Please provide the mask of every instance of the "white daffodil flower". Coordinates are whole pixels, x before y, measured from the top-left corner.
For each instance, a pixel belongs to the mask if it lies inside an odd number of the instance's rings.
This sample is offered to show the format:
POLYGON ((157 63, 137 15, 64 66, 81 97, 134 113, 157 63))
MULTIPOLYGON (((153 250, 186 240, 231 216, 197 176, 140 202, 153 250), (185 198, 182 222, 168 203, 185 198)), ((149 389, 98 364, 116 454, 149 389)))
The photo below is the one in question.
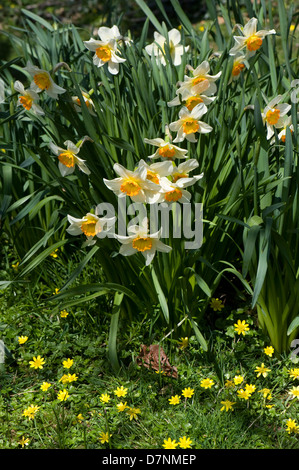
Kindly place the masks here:
POLYGON ((165 140, 161 138, 149 139, 145 138, 144 141, 146 143, 153 146, 158 147, 154 154, 147 157, 150 159, 155 159, 162 158, 170 160, 179 159, 186 159, 188 150, 179 148, 178 146, 171 144, 169 140, 165 140))
POLYGON ((246 65, 249 69, 249 65, 244 54, 242 53, 238 53, 238 54, 234 56, 232 71, 231 78, 230 82, 238 80, 239 77, 242 72, 246 67, 246 65))
POLYGON ((130 256, 139 252, 143 255, 146 261, 146 266, 148 266, 152 261, 156 253, 156 251, 168 253, 172 248, 164 243, 160 240, 161 234, 161 230, 158 231, 152 234, 148 234, 148 219, 144 218, 140 226, 134 225, 128 227, 128 236, 115 235, 115 237, 122 245, 120 248, 119 253, 125 256, 130 256))
MULTIPOLYGON (((181 59, 183 54, 189 50, 189 46, 184 47, 184 46, 180 44, 181 38, 181 34, 179 30, 174 28, 168 32, 168 38, 169 50, 173 65, 177 66, 181 64, 181 59)), ((167 45, 167 39, 162 35, 156 31, 154 34, 154 42, 151 44, 146 46, 145 49, 148 54, 155 57, 160 61, 162 65, 166 65, 166 59, 167 57, 165 53, 165 45, 167 45)))
POLYGON ((80 146, 76 146, 74 143, 69 140, 64 142, 66 149, 58 146, 52 142, 49 143, 51 149, 54 154, 58 156, 59 163, 58 165, 62 176, 66 176, 72 174, 75 170, 75 166, 77 165, 81 171, 88 175, 90 174, 90 170, 86 167, 85 160, 80 159, 77 155, 80 150, 80 146))
MULTIPOLYGON (((282 129, 278 134, 278 140, 279 140, 284 143, 285 143, 286 137, 286 131, 289 127, 291 134, 294 132, 294 127, 292 123, 292 120, 291 116, 285 115, 283 118, 283 122, 282 129)), ((273 137, 271 141, 271 144, 275 142, 275 138, 273 137)))
POLYGON ((236 25, 244 36, 233 36, 235 41, 235 45, 230 49, 229 54, 233 56, 237 54, 245 49, 246 58, 252 57, 256 52, 262 46, 263 40, 266 36, 272 34, 276 34, 276 30, 272 29, 268 31, 264 30, 257 31, 257 25, 258 21, 257 18, 251 18, 244 27, 241 25, 236 25))
POLYGON ((177 166, 174 166, 172 170, 171 179, 173 183, 175 183, 179 180, 184 183, 193 184, 197 181, 203 177, 204 173, 202 173, 198 175, 189 176, 189 173, 195 169, 199 167, 199 162, 195 159, 189 159, 182 163, 177 166))
POLYGON ((192 75, 191 77, 184 75, 184 81, 178 83, 179 88, 177 89, 176 94, 181 94, 184 100, 186 92, 192 95, 199 95, 203 94, 207 96, 213 96, 217 91, 217 87, 215 83, 220 77, 222 72, 221 71, 215 75, 209 75, 210 66, 208 61, 204 61, 194 69, 190 64, 187 68, 191 71, 192 75))
POLYGON ((165 177, 160 179, 161 192, 161 196, 159 202, 166 202, 171 203, 176 202, 185 203, 189 203, 191 198, 191 193, 184 188, 192 185, 195 181, 191 178, 180 178, 174 182, 165 177))
POLYGON ((66 230, 70 235, 77 236, 83 234, 87 237, 87 239, 82 246, 91 246, 95 244, 97 240, 94 240, 94 237, 103 238, 108 235, 111 229, 115 222, 116 217, 107 218, 105 217, 99 218, 96 214, 88 213, 81 219, 73 217, 69 215, 67 216, 70 226, 66 230))
POLYGON ((108 71, 113 75, 119 74, 119 63, 123 63, 127 60, 117 55, 118 49, 118 44, 115 35, 117 32, 114 27, 110 28, 102 27, 98 29, 98 34, 101 40, 97 40, 92 38, 88 41, 84 41, 85 47, 91 51, 95 52, 93 58, 93 62, 97 67, 101 67, 107 63, 108 71))
MULTIPOLYGON (((81 90, 82 96, 86 106, 88 110, 91 115, 96 116, 96 114, 94 110, 94 105, 92 99, 91 99, 89 94, 81 90)), ((77 96, 73 96, 72 99, 74 106, 76 111, 79 112, 81 111, 81 102, 79 97, 77 96)))
POLYGON ((127 45, 131 45, 132 41, 129 37, 125 37, 120 34, 119 28, 115 25, 114 24, 111 28, 103 26, 98 29, 98 35, 101 39, 103 41, 113 39, 118 42, 122 42, 122 41, 127 45))
POLYGON ((140 160, 139 166, 146 168, 147 174, 146 179, 156 185, 154 189, 145 189, 146 198, 148 203, 158 203, 163 197, 160 192, 161 188, 160 187, 160 181, 162 177, 167 177, 171 175, 173 169, 173 165, 172 161, 166 161, 154 163, 148 165, 144 160, 140 160))
POLYGON ((179 120, 170 123, 169 130, 177 132, 176 138, 172 142, 181 142, 185 139, 191 142, 197 142, 197 139, 195 137, 195 133, 209 133, 214 129, 209 125, 199 120, 207 111, 207 108, 202 102, 193 108, 191 112, 185 107, 182 108, 179 113, 179 120))
POLYGON ((20 94, 18 98, 18 105, 20 105, 24 107, 27 111, 31 110, 34 114, 39 115, 43 115, 45 114, 43 110, 36 102, 39 101, 39 95, 36 93, 31 89, 30 88, 25 90, 24 86, 23 85, 20 81, 15 81, 14 85, 14 89, 20 94))
POLYGON ((32 64, 29 60, 24 68, 33 78, 33 81, 31 82, 30 87, 35 93, 39 93, 45 91, 51 98, 56 99, 59 97, 57 96, 66 92, 65 89, 55 84, 49 72, 45 70, 41 69, 36 66, 32 65, 32 64))
POLYGON ((278 96, 271 100, 264 109, 262 113, 262 118, 265 125, 266 123, 267 133, 267 139, 269 140, 274 134, 274 128, 278 129, 284 127, 284 117, 288 112, 291 108, 291 105, 284 103, 279 104, 282 99, 282 95, 278 95, 278 96))
POLYGON ((114 171, 120 176, 112 180, 103 179, 105 185, 115 193, 119 197, 124 197, 128 196, 135 202, 151 203, 152 202, 157 202, 151 198, 160 190, 160 186, 147 179, 147 170, 145 166, 141 164, 133 171, 127 169, 118 163, 115 163, 113 167, 114 171))
MULTIPOLYGON (((170 107, 182 105, 188 109, 190 111, 198 104, 203 102, 206 106, 212 103, 216 98, 216 96, 209 96, 203 93, 201 94, 193 94, 187 89, 185 89, 182 94, 177 94, 177 96, 166 104, 170 107)), ((209 83, 207 80, 206 83, 207 88, 209 87, 209 83)), ((209 94, 210 90, 207 90, 208 95, 209 94)))

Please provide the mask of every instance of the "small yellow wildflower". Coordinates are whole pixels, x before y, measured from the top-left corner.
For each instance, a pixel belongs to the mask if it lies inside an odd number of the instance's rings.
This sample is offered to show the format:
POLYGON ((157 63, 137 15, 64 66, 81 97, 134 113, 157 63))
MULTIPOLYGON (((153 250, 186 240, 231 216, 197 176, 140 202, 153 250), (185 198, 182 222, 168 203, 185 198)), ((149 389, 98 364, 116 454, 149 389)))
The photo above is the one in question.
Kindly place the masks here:
POLYGON ((177 449, 175 448, 179 445, 178 444, 175 440, 171 440, 171 438, 166 439, 168 440, 164 440, 163 448, 164 447, 166 449, 177 449))
POLYGON ((169 404, 174 405, 179 404, 180 402, 180 397, 177 395, 173 396, 169 399, 169 404))
POLYGON ((110 395, 106 393, 104 394, 105 393, 101 394, 100 399, 103 403, 108 403, 110 400, 110 395))
MULTIPOLYGON (((100 440, 102 444, 107 443, 105 442, 109 443, 109 437, 108 432, 104 433, 106 432, 101 432, 100 436, 100 440)), ((112 435, 113 434, 110 434, 110 438, 112 435)))
POLYGON ((22 447, 23 448, 28 445, 30 441, 29 438, 24 439, 26 438, 23 436, 22 437, 22 438, 19 442, 19 443, 22 447))
POLYGON ((274 348, 271 346, 266 346, 268 347, 264 348, 264 353, 270 357, 272 357, 272 356, 274 352, 274 348))
POLYGON ((59 288, 55 288, 54 293, 53 291, 53 295, 57 295, 59 292, 60 291, 59 288))
POLYGON ((19 265, 19 262, 17 262, 11 265, 13 269, 17 269, 19 265))
POLYGON ((248 400, 251 395, 251 393, 247 390, 241 389, 237 391, 238 397, 242 399, 248 400))
POLYGON ((257 373, 257 377, 261 376, 266 377, 271 370, 272 369, 270 369, 266 367, 265 366, 263 362, 260 367, 256 367, 255 372, 257 373))
POLYGON ((200 383, 201 387, 205 388, 206 389, 211 388, 215 383, 212 379, 206 378, 207 379, 203 379, 200 383))
POLYGON ((66 401, 69 396, 69 395, 68 391, 64 389, 64 390, 59 391, 57 395, 57 399, 61 401, 66 401))
POLYGON ((121 402, 116 405, 116 406, 118 410, 118 412, 121 412, 124 411, 127 407, 128 409, 127 402, 123 403, 124 402, 121 402))
POLYGON ((296 423, 294 419, 289 418, 286 423, 287 429, 286 427, 286 431, 290 434, 292 432, 298 433, 299 431, 299 427, 296 423))
POLYGON ((182 395, 186 398, 191 398, 194 393, 194 389, 192 389, 189 387, 182 390, 182 395))
POLYGON ((31 361, 29 361, 30 367, 36 369, 42 369, 45 362, 44 358, 42 358, 39 354, 37 357, 33 357, 33 360, 31 361))
POLYGON ((191 448, 192 440, 188 437, 184 436, 181 438, 179 438, 179 442, 178 443, 179 447, 184 449, 191 448))
POLYGON ((77 420, 80 424, 83 420, 84 422, 84 418, 82 414, 80 412, 77 416, 77 420))
POLYGON ((180 349, 184 349, 188 347, 189 343, 189 338, 187 337, 182 338, 184 337, 180 338, 180 340, 181 340, 179 344, 180 344, 180 349))
POLYGON ((237 375, 233 378, 235 385, 237 385, 242 383, 244 379, 243 376, 239 375, 237 375))
POLYGON ((221 411, 226 411, 233 410, 233 406, 235 403, 236 402, 232 402, 229 400, 225 400, 220 402, 223 406, 222 405, 221 411))
POLYGON ((222 301, 218 298, 212 298, 210 302, 210 304, 211 308, 215 311, 221 311, 224 307, 224 305, 222 301))
POLYGON ((299 378, 299 368, 294 368, 290 370, 289 372, 290 378, 291 376, 294 380, 295 379, 299 378))
POLYGON ((40 387, 41 390, 43 391, 47 391, 51 386, 51 384, 47 382, 43 382, 41 386, 40 387))
POLYGON ((78 380, 78 376, 74 373, 74 374, 67 373, 69 374, 64 374, 59 381, 63 383, 63 384, 68 383, 72 383, 70 382, 76 381, 78 380))
POLYGON ((62 318, 66 318, 69 314, 65 309, 60 312, 60 317, 62 318))
POLYGON ((121 387, 117 387, 117 388, 118 389, 114 390, 114 394, 118 397, 125 397, 127 393, 127 391, 128 389, 123 387, 122 385, 121 387))
POLYGON ((26 336, 20 336, 19 338, 18 336, 18 341, 20 345, 25 343, 28 339, 28 337, 26 336))
POLYGON ((295 387, 293 387, 289 392, 290 395, 294 395, 292 396, 295 397, 299 398, 299 386, 295 387))
POLYGON ((63 361, 63 367, 66 368, 70 368, 73 364, 74 360, 73 362, 73 359, 68 358, 68 359, 63 361))
POLYGON ((233 380, 231 380, 227 379, 225 383, 225 387, 227 388, 231 388, 234 387, 234 383, 233 380))
POLYGON ((240 335, 242 334, 244 337, 246 333, 248 330, 249 332, 249 325, 244 321, 246 320, 240 321, 242 320, 238 320, 238 321, 235 325, 234 323, 235 331, 240 335))
POLYGON ((264 398, 266 398, 270 395, 271 397, 271 390, 267 388, 264 388, 258 391, 260 392, 258 393, 262 393, 264 398))
POLYGON ((134 420, 133 419, 137 420, 138 418, 138 416, 137 415, 141 413, 140 409, 138 408, 129 407, 128 411, 126 412, 128 413, 130 417, 130 421, 134 420))
POLYGON ((41 407, 34 405, 30 405, 28 408, 23 411, 23 416, 28 417, 29 420, 34 419, 35 415, 39 409, 41 407))
POLYGON ((58 257, 57 253, 58 249, 59 248, 56 249, 51 253, 50 254, 51 257, 56 258, 58 257))
POLYGON ((256 386, 252 384, 246 384, 245 386, 245 390, 250 394, 251 394, 256 390, 256 386))

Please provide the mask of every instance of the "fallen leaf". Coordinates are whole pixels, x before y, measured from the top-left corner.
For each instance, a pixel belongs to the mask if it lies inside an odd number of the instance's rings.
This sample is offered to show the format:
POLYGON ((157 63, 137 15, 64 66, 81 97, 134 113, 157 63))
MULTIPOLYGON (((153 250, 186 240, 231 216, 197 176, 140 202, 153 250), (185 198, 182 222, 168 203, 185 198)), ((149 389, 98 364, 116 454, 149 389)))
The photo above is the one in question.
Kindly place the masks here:
POLYGON ((178 376, 176 367, 170 365, 169 361, 162 347, 157 344, 153 344, 149 346, 142 344, 140 353, 137 359, 137 364, 142 365, 148 368, 156 371, 160 371, 166 375, 175 378, 179 377, 178 376))

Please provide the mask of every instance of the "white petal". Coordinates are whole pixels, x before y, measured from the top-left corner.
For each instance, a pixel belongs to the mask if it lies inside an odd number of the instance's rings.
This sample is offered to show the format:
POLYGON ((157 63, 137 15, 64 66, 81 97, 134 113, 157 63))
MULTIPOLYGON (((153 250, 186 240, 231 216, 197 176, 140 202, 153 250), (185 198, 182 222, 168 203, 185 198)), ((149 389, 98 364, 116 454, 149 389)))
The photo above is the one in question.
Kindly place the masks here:
POLYGON ((172 41, 173 45, 176 45, 180 43, 181 39, 181 35, 180 31, 174 28, 171 30, 170 30, 168 34, 169 42, 172 41))

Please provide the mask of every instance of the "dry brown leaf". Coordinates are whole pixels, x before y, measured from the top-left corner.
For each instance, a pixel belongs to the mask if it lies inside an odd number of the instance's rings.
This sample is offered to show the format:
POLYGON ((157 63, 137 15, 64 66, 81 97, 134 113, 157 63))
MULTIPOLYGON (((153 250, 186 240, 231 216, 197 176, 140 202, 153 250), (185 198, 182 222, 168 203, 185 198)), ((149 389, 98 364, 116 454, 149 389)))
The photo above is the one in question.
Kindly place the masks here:
POLYGON ((149 346, 142 344, 140 353, 137 359, 137 364, 142 365, 150 369, 163 372, 168 376, 175 378, 179 377, 178 376, 176 367, 170 365, 169 361, 162 347, 157 344, 153 344, 149 346))

